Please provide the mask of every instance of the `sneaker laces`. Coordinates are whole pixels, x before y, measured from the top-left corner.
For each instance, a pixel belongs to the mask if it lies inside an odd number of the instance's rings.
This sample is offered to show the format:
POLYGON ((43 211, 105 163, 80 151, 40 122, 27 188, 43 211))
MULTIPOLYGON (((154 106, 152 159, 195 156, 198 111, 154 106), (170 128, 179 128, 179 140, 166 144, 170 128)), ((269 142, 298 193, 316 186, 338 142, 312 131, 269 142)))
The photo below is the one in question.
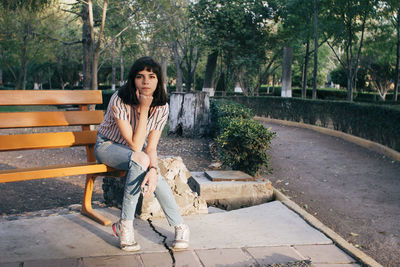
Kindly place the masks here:
POLYGON ((184 241, 188 242, 189 240, 189 229, 187 225, 183 224, 182 224, 175 227, 175 240, 178 241, 184 241))

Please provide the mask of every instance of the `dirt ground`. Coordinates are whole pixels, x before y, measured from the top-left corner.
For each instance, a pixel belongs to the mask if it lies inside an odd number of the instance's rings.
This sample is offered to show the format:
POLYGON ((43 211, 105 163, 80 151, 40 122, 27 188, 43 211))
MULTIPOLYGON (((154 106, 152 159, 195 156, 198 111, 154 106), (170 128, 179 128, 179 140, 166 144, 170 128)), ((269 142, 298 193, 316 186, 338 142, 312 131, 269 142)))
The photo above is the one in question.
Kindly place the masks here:
MULTIPOLYGON (((337 233, 385 266, 400 266, 400 163, 343 140, 304 129, 273 124, 267 124, 278 134, 272 143, 270 154, 272 173, 261 173, 272 181, 273 185, 337 233)), ((27 214, 40 210, 55 209, 81 203, 83 194, 84 176, 71 177, 0 184, 0 213, 3 219, 17 219, 22 213, 27 214)), ((159 142, 159 154, 163 156, 181 156, 189 170, 194 171, 206 170, 212 160, 209 149, 210 139, 192 139, 176 137, 165 137, 159 142)), ((32 151, 0 153, 0 169, 16 168, 41 165, 45 162, 50 164, 79 162, 85 158, 84 149, 74 148, 72 149, 56 149, 49 151, 32 151)), ((102 202, 101 177, 95 183, 94 201, 102 202)), ((39 216, 47 216, 43 211, 39 216)))

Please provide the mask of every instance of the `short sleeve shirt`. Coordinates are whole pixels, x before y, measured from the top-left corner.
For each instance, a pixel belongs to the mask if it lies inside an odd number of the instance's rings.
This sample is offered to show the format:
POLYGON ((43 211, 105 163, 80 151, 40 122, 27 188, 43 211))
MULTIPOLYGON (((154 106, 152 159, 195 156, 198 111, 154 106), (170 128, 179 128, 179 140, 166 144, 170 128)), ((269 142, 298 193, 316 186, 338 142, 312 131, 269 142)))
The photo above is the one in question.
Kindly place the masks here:
MULTIPOLYGON (((127 145, 127 143, 121 134, 118 127, 116 119, 125 120, 129 121, 132 127, 134 132, 138 126, 139 116, 140 115, 136 107, 131 105, 125 104, 122 100, 118 95, 118 92, 115 92, 112 96, 109 103, 104 119, 99 128, 99 133, 110 140, 120 144, 127 145)), ((158 130, 162 131, 168 119, 169 109, 168 103, 162 106, 157 106, 152 109, 149 117, 147 122, 146 133, 146 139, 152 130, 158 130)))

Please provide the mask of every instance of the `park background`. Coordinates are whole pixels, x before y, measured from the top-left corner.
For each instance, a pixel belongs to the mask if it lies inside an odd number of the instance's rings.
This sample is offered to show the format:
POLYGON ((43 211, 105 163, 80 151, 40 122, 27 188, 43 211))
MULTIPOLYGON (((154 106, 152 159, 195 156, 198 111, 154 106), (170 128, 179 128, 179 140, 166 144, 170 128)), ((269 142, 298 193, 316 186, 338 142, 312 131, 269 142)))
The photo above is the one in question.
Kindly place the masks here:
POLYGON ((144 55, 151 55, 162 64, 168 92, 193 92, 206 91, 218 97, 228 98, 246 104, 258 115, 314 124, 339 130, 378 142, 400 152, 400 106, 398 101, 399 53, 400 46, 399 29, 399 1, 299 1, 295 0, 281 1, 163 1, 92 1, 2 0, 0 4, 0 89, 34 90, 57 89, 76 89, 103 90, 104 101, 125 82, 130 67, 134 60, 144 55))

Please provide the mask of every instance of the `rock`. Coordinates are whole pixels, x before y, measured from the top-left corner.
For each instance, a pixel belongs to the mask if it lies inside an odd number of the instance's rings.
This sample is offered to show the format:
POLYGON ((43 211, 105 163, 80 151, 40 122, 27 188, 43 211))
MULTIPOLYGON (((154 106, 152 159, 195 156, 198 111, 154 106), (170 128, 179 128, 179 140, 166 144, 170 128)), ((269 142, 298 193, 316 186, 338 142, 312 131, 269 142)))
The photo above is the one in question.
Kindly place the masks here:
POLYGON ((208 166, 208 167, 212 169, 217 170, 221 169, 222 165, 223 164, 219 162, 215 162, 211 164, 208 166))
POLYGON ((80 211, 82 207, 82 205, 80 204, 73 204, 69 206, 68 205, 68 209, 71 211, 80 211))
MULTIPOLYGON (((180 211, 182 215, 199 214, 204 214, 208 212, 206 201, 203 199, 196 193, 191 190, 187 183, 188 179, 191 175, 184 164, 182 158, 178 157, 167 157, 159 160, 159 165, 161 173, 170 187, 172 191, 180 211)), ((143 198, 141 213, 138 215, 140 219, 146 220, 153 217, 165 217, 160 205, 154 196, 143 198)))

